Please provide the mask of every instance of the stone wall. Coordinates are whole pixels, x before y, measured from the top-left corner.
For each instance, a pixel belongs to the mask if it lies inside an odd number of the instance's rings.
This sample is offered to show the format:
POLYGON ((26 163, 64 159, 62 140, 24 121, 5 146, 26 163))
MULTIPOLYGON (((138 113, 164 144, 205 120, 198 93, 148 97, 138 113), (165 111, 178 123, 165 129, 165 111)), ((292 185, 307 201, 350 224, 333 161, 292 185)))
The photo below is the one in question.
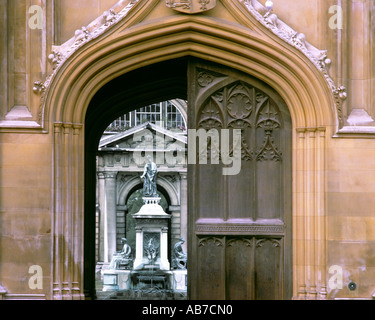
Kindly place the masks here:
MULTIPOLYGON (((83 153, 73 148, 82 147, 83 139, 69 145, 69 138, 55 149, 56 137, 63 140, 71 133, 74 140, 76 136, 70 129, 76 118, 85 121, 71 111, 71 94, 55 100, 48 105, 45 114, 41 106, 42 85, 35 87, 34 81, 44 81, 54 66, 48 59, 53 45, 59 45, 74 36, 75 31, 96 18, 116 2, 110 0, 42 1, 26 1, 26 7, 10 0, 0 2, 0 27, 8 32, 0 33, 0 262, 0 281, 10 295, 53 298, 53 276, 61 278, 62 287, 67 293, 70 289, 68 284, 72 282, 77 298, 82 298, 82 288, 75 287, 78 267, 82 265, 82 257, 75 257, 78 251, 73 252, 54 250, 57 242, 69 248, 70 244, 56 228, 66 231, 61 221, 68 221, 70 226, 83 213, 76 209, 77 215, 67 215, 59 221, 62 213, 55 208, 79 208, 75 199, 68 203, 70 191, 82 198, 82 181, 74 185, 77 189, 69 189, 61 182, 67 179, 65 168, 75 161, 82 161, 83 153), (29 29, 26 23, 31 14, 26 11, 34 3, 44 8, 45 22, 43 29, 29 29), (37 283, 29 269, 34 264, 42 267, 43 286, 40 290, 33 285, 37 283), (63 159, 66 163, 56 162, 56 151, 77 156, 63 159), (61 119, 52 115, 61 105, 65 108, 61 119), (68 120, 63 127, 53 126, 52 120, 61 121, 68 120), (62 170, 57 170, 57 165, 61 165, 62 170), (56 251, 59 257, 53 260, 56 251), (65 105, 61 100, 70 102, 65 105)), ((310 176, 308 171, 303 171, 309 161, 319 160, 302 158, 295 144, 293 158, 296 186, 313 186, 316 193, 308 194, 301 190, 293 190, 294 204, 301 203, 309 208, 308 214, 318 214, 323 222, 308 230, 304 218, 294 217, 294 247, 299 249, 295 252, 294 273, 306 280, 302 288, 295 282, 294 296, 313 298, 317 296, 304 270, 317 270, 314 278, 326 284, 328 298, 371 298, 375 290, 375 252, 374 248, 375 214, 374 210, 375 172, 373 165, 375 128, 371 120, 375 115, 375 73, 373 52, 374 40, 374 1, 334 0, 275 0, 274 12, 280 19, 299 32, 303 33, 311 44, 321 49, 327 49, 331 63, 329 71, 336 85, 347 87, 347 98, 342 107, 341 126, 337 132, 337 120, 327 117, 317 125, 326 127, 323 150, 324 166, 310 176), (300 243, 308 243, 309 237, 322 244, 322 256, 310 251, 304 261, 297 260, 302 251, 300 243), (330 7, 339 3, 344 10, 343 28, 331 28, 329 22, 334 13, 329 13, 330 7), (338 266, 342 269, 342 288, 337 281, 341 279, 337 271, 329 273, 331 266, 338 266), (346 287, 351 280, 358 285, 352 292, 346 287), (306 227, 304 238, 300 240, 298 231, 306 227), (360 116, 356 116, 356 109, 361 109, 360 116), (310 256, 318 257, 311 263, 310 256), (318 176, 321 184, 315 183, 318 176)), ((266 53, 260 58, 259 64, 249 66, 252 49, 245 48, 242 31, 253 26, 244 8, 227 10, 228 1, 219 1, 217 7, 201 17, 208 17, 211 24, 227 20, 237 28, 238 46, 229 41, 228 29, 223 28, 223 37, 228 43, 227 53, 243 71, 248 72, 269 67, 263 74, 266 79, 278 78, 276 91, 285 88, 279 69, 282 64, 289 76, 294 73, 295 78, 285 80, 294 88, 301 88, 300 83, 308 83, 320 73, 299 51, 258 24, 257 36, 247 38, 261 42, 266 53), (277 61, 270 57, 271 48, 285 48, 277 61), (284 63, 292 54, 295 58, 287 69, 284 63), (242 52, 237 53, 240 43, 242 52)), ((320 119, 327 109, 336 112, 334 103, 320 105, 318 101, 329 101, 329 88, 321 89, 327 94, 318 97, 308 94, 316 91, 304 84, 305 91, 298 97, 292 96, 296 105, 303 100, 303 110, 296 112, 294 103, 289 105, 294 123, 294 141, 297 141, 300 114, 305 114, 308 123, 316 118, 320 119), (313 114, 307 106, 315 104, 317 112, 313 114)), ((72 56, 59 74, 65 75, 58 88, 71 88, 84 72, 71 76, 76 70, 69 69, 76 56, 72 56)), ((136 15, 140 21, 165 16, 169 19, 179 17, 177 13, 173 13, 161 3, 151 11, 136 15)), ((215 50, 207 45, 204 50, 197 45, 194 49, 218 60, 215 50)), ((97 52, 94 44, 85 52, 88 56, 97 52)), ((70 175, 82 174, 82 167, 76 166, 70 175)), ((96 60, 92 64, 99 75, 100 63, 96 60)), ((302 139, 316 139, 307 134, 302 139)), ((288 98, 292 90, 281 95, 288 98)), ((128 1, 120 1, 119 6, 126 5, 128 1)), ((306 144, 313 149, 315 144, 306 144)), ((83 246, 79 238, 76 243, 83 246)), ((133 59, 142 60, 140 55, 133 59)))

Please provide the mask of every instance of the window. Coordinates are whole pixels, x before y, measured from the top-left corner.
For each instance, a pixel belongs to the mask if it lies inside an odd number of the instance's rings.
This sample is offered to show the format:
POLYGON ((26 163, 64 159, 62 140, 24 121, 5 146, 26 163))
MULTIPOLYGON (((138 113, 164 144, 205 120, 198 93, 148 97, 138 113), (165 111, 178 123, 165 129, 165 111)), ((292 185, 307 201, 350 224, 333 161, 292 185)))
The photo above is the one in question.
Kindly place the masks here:
POLYGON ((131 126, 131 116, 132 116, 131 112, 120 117, 110 124, 106 130, 106 131, 119 132, 124 131, 130 128, 131 126))
POLYGON ((161 109, 161 104, 154 104, 149 106, 143 107, 135 111, 136 117, 136 121, 135 125, 139 125, 146 122, 154 123, 156 124, 161 121, 162 117, 161 109))
POLYGON ((185 121, 181 113, 177 107, 169 101, 165 101, 167 102, 162 102, 143 107, 140 108, 130 113, 126 114, 115 120, 110 124, 106 130, 107 133, 112 132, 118 132, 125 131, 131 127, 140 125, 144 123, 149 122, 154 124, 159 125, 166 129, 176 131, 186 131, 187 126, 185 121))
POLYGON ((180 112, 173 104, 168 101, 167 104, 167 110, 166 114, 167 118, 166 128, 169 130, 174 129, 179 129, 183 131, 187 129, 186 128, 184 120, 181 113, 180 112))

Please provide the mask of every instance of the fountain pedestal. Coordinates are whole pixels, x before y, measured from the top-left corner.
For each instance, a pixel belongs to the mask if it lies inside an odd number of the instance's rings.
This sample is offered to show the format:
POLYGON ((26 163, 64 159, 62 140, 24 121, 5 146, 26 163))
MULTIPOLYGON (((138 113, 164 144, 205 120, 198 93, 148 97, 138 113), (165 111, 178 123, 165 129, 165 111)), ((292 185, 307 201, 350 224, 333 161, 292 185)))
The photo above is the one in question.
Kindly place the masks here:
POLYGON ((168 258, 168 224, 170 217, 159 204, 160 198, 143 197, 144 204, 138 213, 134 214, 136 234, 136 255, 133 266, 133 270, 161 270, 170 271, 170 264, 168 258))

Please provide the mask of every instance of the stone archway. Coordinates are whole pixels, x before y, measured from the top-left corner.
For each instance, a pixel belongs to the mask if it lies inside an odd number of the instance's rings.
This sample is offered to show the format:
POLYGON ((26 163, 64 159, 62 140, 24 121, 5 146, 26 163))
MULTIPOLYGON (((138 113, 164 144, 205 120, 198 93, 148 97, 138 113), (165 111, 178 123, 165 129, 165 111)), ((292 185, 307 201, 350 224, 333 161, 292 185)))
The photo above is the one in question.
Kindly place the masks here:
POLYGON ((258 16, 242 3, 224 0, 219 2, 222 10, 227 10, 229 19, 218 24, 215 15, 189 16, 171 13, 161 8, 163 2, 155 1, 139 2, 108 31, 81 46, 57 69, 46 90, 43 103, 44 128, 53 132, 54 159, 53 164, 54 205, 53 246, 53 298, 79 299, 84 297, 84 285, 90 277, 91 267, 84 264, 84 246, 90 252, 89 235, 90 223, 84 223, 82 212, 90 212, 92 195, 84 196, 86 186, 95 181, 89 174, 84 179, 84 173, 93 169, 94 163, 83 160, 92 153, 97 137, 94 132, 100 129, 98 118, 112 118, 121 112, 116 105, 108 109, 103 107, 122 96, 126 96, 130 105, 137 106, 140 100, 144 104, 178 97, 186 99, 186 60, 178 58, 192 56, 209 60, 246 73, 268 84, 282 97, 289 109, 292 118, 293 136, 292 201, 293 209, 293 297, 298 298, 326 297, 325 236, 325 152, 326 135, 332 135, 337 125, 335 91, 325 76, 307 56, 292 44, 286 52, 284 42, 268 28, 258 16), (126 95, 128 88, 124 89, 116 79, 131 77, 134 84, 132 95, 126 95), (105 87, 110 81, 115 95, 105 96, 105 87), (164 76, 163 80, 152 78, 148 72, 162 72, 164 76), (158 9, 164 18, 153 19, 149 13, 158 9), (96 95, 96 107, 91 103, 96 95), (145 87, 144 78, 149 80, 145 87), (155 90, 145 91, 152 86, 155 90))
MULTIPOLYGON (((95 156, 97 152, 97 148, 101 134, 107 124, 114 118, 114 114, 130 111, 139 107, 157 102, 175 98, 186 99, 186 69, 187 63, 185 58, 140 68, 115 79, 111 82, 101 88, 97 95, 91 100, 89 110, 86 115, 85 126, 85 134, 86 138, 85 145, 85 182, 86 186, 95 186, 95 181, 96 169, 95 156), (124 89, 123 83, 129 84, 124 89), (124 106, 129 106, 128 110, 124 109, 124 106), (105 115, 101 112, 106 109, 105 115), (174 86, 166 85, 170 83, 174 86), (105 121, 106 117, 110 121, 105 121)), ((93 232, 94 228, 93 214, 95 198, 95 190, 91 187, 85 187, 85 243, 93 243, 93 232)), ((85 288, 88 295, 95 296, 95 287, 93 273, 95 263, 91 247, 85 244, 85 288)), ((159 173, 160 178, 158 182, 166 192, 171 202, 171 207, 173 210, 178 202, 178 198, 173 188, 162 175, 164 173, 159 173)), ((122 205, 125 200, 128 193, 141 182, 138 176, 129 181, 129 185, 121 189, 117 199, 122 205)))

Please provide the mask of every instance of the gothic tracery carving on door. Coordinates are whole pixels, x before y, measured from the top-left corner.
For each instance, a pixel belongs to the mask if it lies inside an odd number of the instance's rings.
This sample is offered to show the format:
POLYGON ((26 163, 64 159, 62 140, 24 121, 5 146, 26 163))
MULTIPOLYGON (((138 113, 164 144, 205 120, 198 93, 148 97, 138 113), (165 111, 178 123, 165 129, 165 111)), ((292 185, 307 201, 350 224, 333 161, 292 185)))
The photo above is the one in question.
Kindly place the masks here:
MULTIPOLYGON (((281 127, 281 122, 277 105, 265 94, 259 90, 244 83, 240 82, 236 82, 225 87, 225 88, 213 93, 200 110, 197 123, 197 127, 207 130, 214 129, 241 129, 241 159, 247 161, 282 161, 282 155, 276 133, 281 127), (261 143, 252 141, 252 137, 256 135, 264 135, 261 143)), ((203 89, 216 82, 214 75, 208 72, 201 71, 198 75, 197 81, 203 89)), ((232 145, 230 155, 234 154, 232 145)), ((209 147, 209 154, 211 150, 209 147)))

